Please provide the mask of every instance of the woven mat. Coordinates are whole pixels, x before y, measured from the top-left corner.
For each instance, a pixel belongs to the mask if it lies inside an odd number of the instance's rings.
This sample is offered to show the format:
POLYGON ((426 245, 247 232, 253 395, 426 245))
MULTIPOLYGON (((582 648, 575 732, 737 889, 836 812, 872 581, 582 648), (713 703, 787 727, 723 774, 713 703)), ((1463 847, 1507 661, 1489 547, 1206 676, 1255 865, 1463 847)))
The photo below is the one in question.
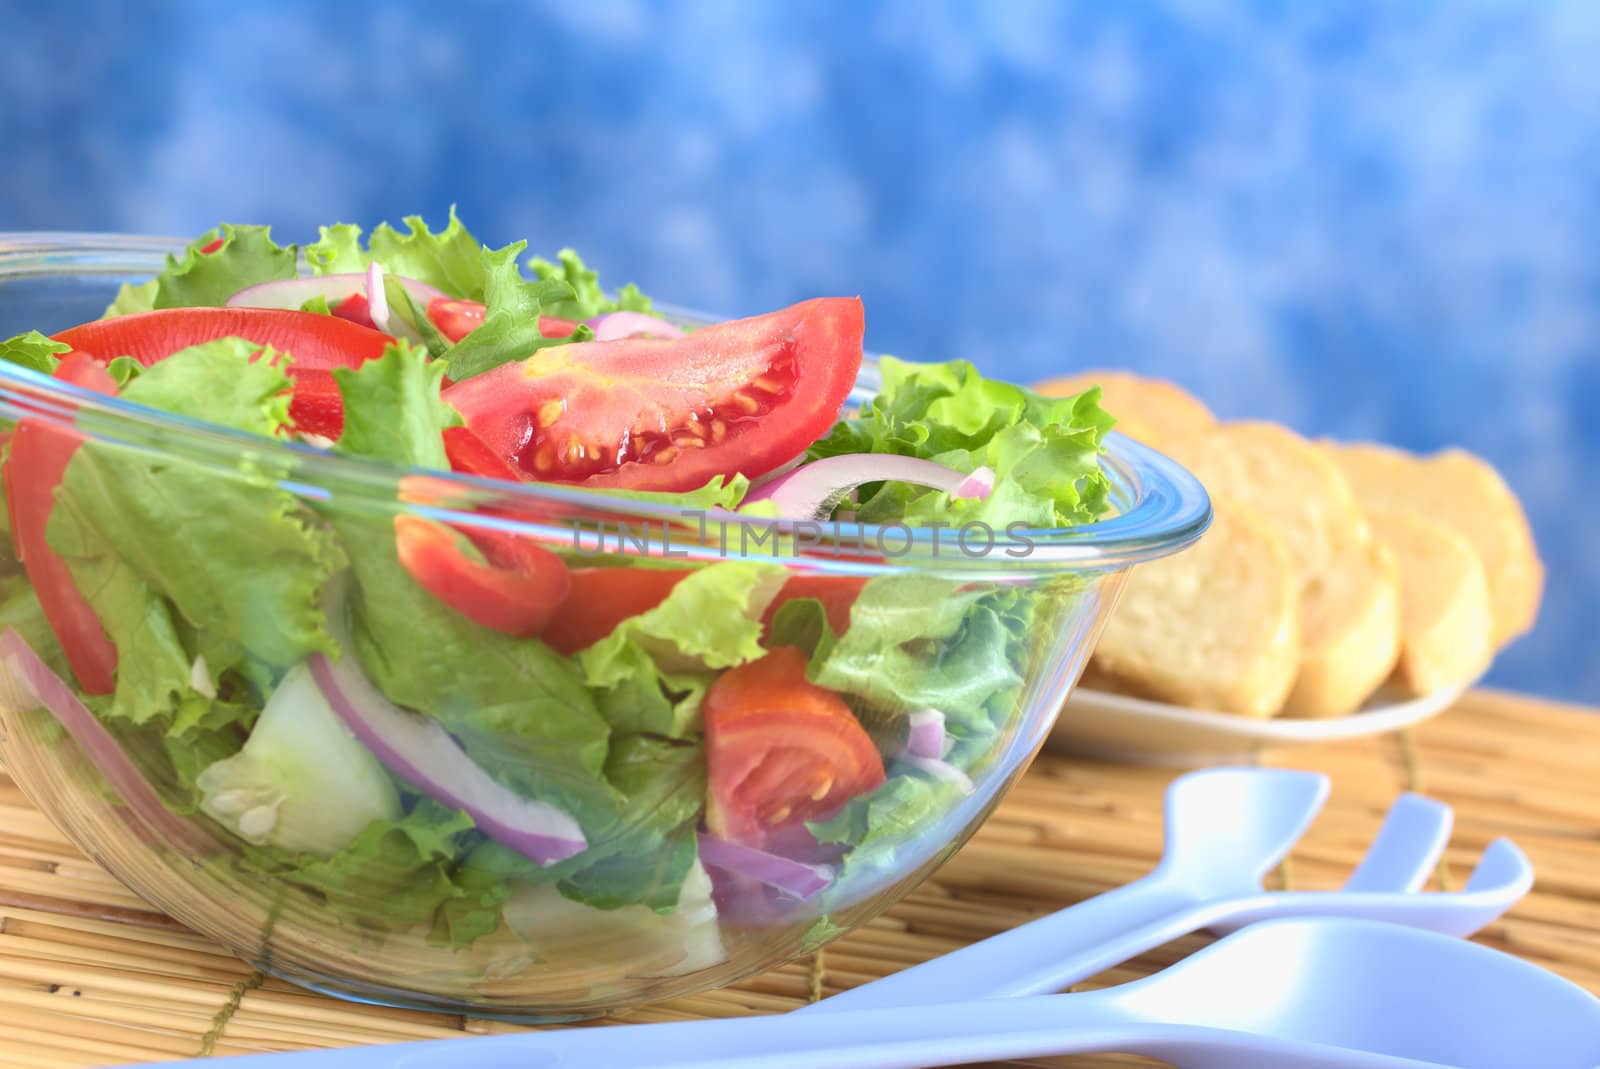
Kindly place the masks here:
MULTIPOLYGON (((307 993, 258 973, 153 910, 69 846, 8 780, 0 775, 0 1069, 65 1069, 212 1055, 400 1041, 514 1030, 514 1025, 353 1005, 307 993)), ((1278 886, 1334 888, 1355 863, 1397 790, 1420 789, 1457 809, 1455 838, 1437 877, 1437 886, 1457 886, 1489 839, 1510 835, 1532 857, 1539 879, 1533 894, 1479 939, 1552 969, 1600 994, 1600 714, 1491 692, 1477 692, 1415 733, 1263 755, 1263 762, 1327 771, 1334 781, 1333 800, 1278 875, 1278 886)), ((976 837, 938 875, 885 915, 809 958, 726 989, 637 1010, 618 1020, 655 1021, 779 1012, 952 949, 1134 879, 1149 870, 1161 849, 1161 796, 1174 771, 1093 763, 1046 753, 976 837)), ((1149 974, 1206 943, 1195 935, 1083 984, 1095 988, 1149 974)), ((1156 1064, 1138 1058, 1066 1058, 1048 1064, 1076 1069, 1156 1064)))

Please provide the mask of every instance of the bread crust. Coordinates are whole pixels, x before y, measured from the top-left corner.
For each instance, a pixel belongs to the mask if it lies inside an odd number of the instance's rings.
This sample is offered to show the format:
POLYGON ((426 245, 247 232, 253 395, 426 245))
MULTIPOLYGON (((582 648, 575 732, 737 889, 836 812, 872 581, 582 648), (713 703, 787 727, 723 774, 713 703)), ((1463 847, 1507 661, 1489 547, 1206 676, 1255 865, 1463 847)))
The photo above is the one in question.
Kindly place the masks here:
POLYGON ((1277 424, 1241 421, 1167 440, 1162 447, 1197 475, 1212 493, 1233 497, 1256 509, 1278 531, 1296 568, 1301 610, 1301 652, 1297 676, 1281 710, 1285 715, 1319 717, 1339 716, 1355 711, 1391 672, 1400 649, 1399 583, 1392 554, 1375 543, 1351 487, 1332 460, 1306 440, 1277 424))
POLYGON ((1469 541, 1483 564, 1493 618, 1492 644, 1497 650, 1531 628, 1537 616, 1544 585, 1544 567, 1539 558, 1523 507, 1497 471, 1482 459, 1457 448, 1421 458, 1390 447, 1368 443, 1325 444, 1367 508, 1412 508, 1452 527, 1469 541))
POLYGON ((1182 553, 1136 567, 1099 642, 1087 678, 1123 693, 1207 710, 1263 718, 1277 713, 1296 677, 1299 663, 1300 608, 1296 568, 1279 534, 1253 509, 1226 497, 1215 496, 1213 525, 1199 542, 1182 553))

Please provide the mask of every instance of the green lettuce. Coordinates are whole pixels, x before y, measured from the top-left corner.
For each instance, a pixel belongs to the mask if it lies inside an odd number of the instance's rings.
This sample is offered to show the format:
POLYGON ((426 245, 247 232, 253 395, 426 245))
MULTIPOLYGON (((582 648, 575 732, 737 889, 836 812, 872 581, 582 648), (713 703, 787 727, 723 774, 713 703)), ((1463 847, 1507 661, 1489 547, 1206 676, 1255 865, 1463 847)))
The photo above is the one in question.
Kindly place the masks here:
POLYGON ((878 483, 853 508, 863 523, 983 523, 998 531, 1016 522, 1031 527, 1064 527, 1093 521, 1106 511, 1110 485, 1098 462, 1102 439, 1115 421, 1100 408, 1098 388, 1069 398, 1046 398, 1018 386, 982 377, 970 363, 917 364, 886 357, 881 360, 882 387, 856 418, 842 421, 809 451, 812 459, 851 453, 889 453, 924 458, 967 473, 986 465, 995 472, 995 490, 985 499, 953 499, 943 492, 902 483, 878 483))
MULTIPOLYGON (((394 702, 437 718, 490 775, 520 793, 557 804, 578 819, 591 846, 581 855, 546 869, 524 861, 526 878, 560 881, 564 895, 607 908, 638 903, 669 909, 693 859, 692 831, 704 801, 703 758, 695 741, 656 739, 610 724, 602 714, 577 662, 557 654, 538 640, 518 639, 481 627, 439 602, 407 574, 396 557, 390 520, 334 509, 328 517, 350 550, 352 568, 351 623, 356 653, 368 677, 394 702)), ((439 397, 439 369, 417 349, 396 347, 356 370, 337 374, 349 428, 338 447, 399 464, 444 466, 441 430, 456 418, 439 397)), ((485 865, 501 876, 519 867, 488 845, 478 850, 470 895, 443 908, 441 924, 469 927, 497 907, 499 891, 481 870, 485 865)), ((746 589, 730 576, 710 582, 729 591, 746 589)), ((689 640, 685 648, 699 651, 703 641, 689 640)))
POLYGON ((0 342, 0 360, 47 375, 53 374, 60 362, 61 355, 70 351, 71 347, 64 343, 54 341, 36 331, 29 331, 0 342))
POLYGON ((105 313, 107 317, 165 308, 222 305, 238 290, 266 281, 296 277, 299 255, 297 245, 280 246, 271 240, 269 227, 224 225, 206 232, 189 245, 181 258, 169 253, 164 270, 154 279, 142 284, 125 284, 105 313), (220 237, 224 243, 214 252, 204 253, 199 250, 220 237))
MULTIPOLYGON (((117 689, 110 713, 139 722, 172 712, 175 702, 190 692, 193 657, 204 654, 214 681, 232 667, 263 684, 313 651, 333 649, 319 597, 328 579, 344 567, 343 555, 331 534, 276 482, 279 474, 246 451, 231 470, 210 470, 107 440, 91 440, 78 449, 65 473, 46 532, 52 548, 64 558, 119 651, 117 689)), ((130 381, 122 393, 128 401, 266 436, 277 434, 287 421, 287 375, 273 358, 250 360, 257 347, 236 339, 224 339, 178 352, 130 381)))
POLYGON ((304 256, 313 273, 317 275, 356 273, 366 271, 371 257, 361 248, 361 227, 342 223, 319 227, 319 240, 304 247, 304 256))
POLYGON ((448 469, 449 465, 443 444, 443 430, 462 423, 460 415, 440 399, 445 366, 429 360, 427 352, 402 341, 387 347, 379 358, 368 361, 358 369, 337 369, 332 373, 340 388, 344 411, 344 429, 335 447, 337 451, 381 459, 408 466, 448 469))
MULTIPOLYGON (((512 787, 567 807, 583 823, 585 811, 605 811, 615 796, 601 778, 609 733, 575 665, 540 642, 516 638, 479 626, 440 602, 408 574, 397 558, 391 518, 331 508, 328 516, 349 551, 355 580, 351 624, 361 663, 375 684, 397 703, 441 719, 472 754, 512 787)), ((447 468, 440 431, 458 418, 439 396, 441 368, 418 349, 392 346, 381 358, 336 375, 345 407, 346 429, 337 448, 401 464, 447 468)))
MULTIPOLYGON (((454 297, 484 301, 487 276, 483 246, 460 222, 452 205, 446 229, 434 234, 422 218, 415 215, 403 218, 409 232, 402 234, 384 222, 374 229, 368 243, 371 257, 377 259, 386 271, 429 284, 454 297)), ((340 262, 353 263, 350 252, 353 237, 359 237, 359 230, 335 228, 334 243, 345 254, 340 262)), ((364 269, 364 262, 361 268, 345 266, 342 270, 364 269)))
POLYGON ((103 314, 102 318, 109 318, 153 310, 159 289, 158 279, 150 279, 141 283, 122 283, 112 301, 103 314))
POLYGON ((522 274, 517 264, 527 242, 517 242, 498 250, 483 250, 481 262, 486 310, 484 322, 441 356, 454 380, 464 380, 509 362, 524 359, 540 348, 568 343, 581 338, 546 338, 538 325, 548 306, 571 299, 572 288, 563 280, 528 281, 522 274))
POLYGON ((615 738, 605 768, 606 778, 623 797, 612 823, 591 840, 591 846, 571 874, 559 874, 559 889, 566 897, 604 910, 639 904, 665 914, 676 907, 682 885, 697 857, 697 829, 703 809, 706 787, 705 755, 698 741, 671 741, 638 733, 615 738))
POLYGON ((616 730, 645 732, 676 738, 699 729, 699 703, 716 672, 760 657, 765 651, 761 643, 763 613, 784 582, 787 572, 779 565, 729 560, 702 567, 677 583, 661 605, 622 621, 611 633, 577 655, 587 684, 595 690, 600 710, 616 730))
POLYGON ((1026 655, 1025 636, 1033 605, 1032 596, 1013 588, 910 574, 878 577, 865 584, 852 607, 850 625, 842 635, 834 635, 820 601, 798 598, 784 605, 774 619, 771 643, 796 646, 809 652, 808 676, 814 683, 849 696, 865 720, 877 724, 921 708, 940 709, 953 736, 989 740, 999 726, 996 721, 1010 715, 1026 655))
POLYGON ((251 847, 246 854, 255 866, 319 895, 331 912, 360 926, 386 932, 427 925, 438 942, 463 948, 498 925, 498 912, 462 910, 461 906, 481 901, 486 889, 458 883, 459 861, 483 840, 468 816, 421 797, 399 821, 374 821, 351 843, 328 859, 251 847))
MULTIPOLYGON (((46 536, 72 567, 126 568, 155 595, 170 601, 178 617, 209 645, 208 657, 215 672, 248 661, 257 678, 266 678, 304 659, 310 652, 333 650, 320 600, 325 583, 344 566, 343 555, 329 531, 276 483, 280 473, 246 451, 231 471, 209 470, 106 441, 89 441, 77 451, 63 479, 46 536)), ((268 437, 279 434, 287 423, 289 379, 277 360, 251 358, 259 347, 238 339, 224 339, 181 351, 147 369, 123 389, 124 400, 268 437)), ((119 616, 145 601, 131 596, 119 616)), ((134 629, 106 616, 107 628, 134 629)), ((79 577, 80 588, 93 591, 99 586, 79 577)))
POLYGON ((825 907, 831 908, 830 898, 841 904, 855 900, 868 891, 869 884, 885 877, 899 878, 907 871, 901 854, 910 843, 923 850, 932 829, 960 804, 965 793, 960 785, 904 767, 894 767, 885 782, 874 791, 853 799, 827 821, 808 822, 807 827, 821 843, 849 846, 834 884, 823 900, 825 907))
POLYGON ((539 280, 563 282, 572 288, 572 296, 566 300, 552 303, 546 307, 546 314, 578 321, 586 320, 598 315, 622 310, 651 313, 653 303, 631 283, 624 286, 615 299, 608 297, 600 286, 598 273, 587 267, 574 249, 566 248, 560 251, 555 262, 534 258, 529 265, 539 280))
POLYGON ((38 655, 52 671, 64 678, 71 678, 65 656, 45 616, 37 595, 25 575, 15 574, 0 580, 0 634, 14 629, 38 655))

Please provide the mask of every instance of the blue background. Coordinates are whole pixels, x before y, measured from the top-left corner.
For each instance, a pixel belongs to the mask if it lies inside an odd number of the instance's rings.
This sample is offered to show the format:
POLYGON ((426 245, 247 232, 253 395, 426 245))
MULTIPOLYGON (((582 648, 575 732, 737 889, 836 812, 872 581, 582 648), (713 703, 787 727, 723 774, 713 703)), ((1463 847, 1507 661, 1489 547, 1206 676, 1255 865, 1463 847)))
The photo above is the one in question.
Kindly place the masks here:
POLYGON ((1586 3, 791 3, 312 4, 62 3, 36 9, 0 1, 0 227, 195 233, 221 220, 272 222, 280 240, 306 240, 319 222, 443 217, 450 203, 491 244, 526 236, 543 253, 574 244, 615 284, 631 279, 664 300, 740 315, 828 292, 866 298, 869 347, 920 358, 970 357, 988 370, 1027 380, 1090 365, 1121 364, 1178 379, 1227 416, 1278 418, 1309 434, 1380 438, 1422 450, 1460 443, 1494 461, 1526 500, 1553 579, 1537 630, 1500 656, 1493 683, 1600 702, 1593 607, 1600 601, 1599 506, 1592 480, 1600 448, 1600 4, 1586 3))

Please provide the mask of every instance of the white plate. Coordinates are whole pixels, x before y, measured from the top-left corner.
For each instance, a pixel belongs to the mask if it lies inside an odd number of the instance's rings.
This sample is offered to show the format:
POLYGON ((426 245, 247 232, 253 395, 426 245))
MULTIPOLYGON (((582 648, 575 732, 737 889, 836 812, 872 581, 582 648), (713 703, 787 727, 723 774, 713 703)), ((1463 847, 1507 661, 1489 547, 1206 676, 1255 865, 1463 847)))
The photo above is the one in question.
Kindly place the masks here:
POLYGON ((1047 743, 1048 748, 1123 762, 1190 767, 1253 762, 1263 747, 1297 746, 1388 732, 1426 720, 1451 706, 1467 688, 1464 684, 1415 699, 1382 689, 1360 711, 1345 717, 1322 719, 1257 719, 1203 711, 1088 689, 1077 689, 1067 701, 1047 743))

